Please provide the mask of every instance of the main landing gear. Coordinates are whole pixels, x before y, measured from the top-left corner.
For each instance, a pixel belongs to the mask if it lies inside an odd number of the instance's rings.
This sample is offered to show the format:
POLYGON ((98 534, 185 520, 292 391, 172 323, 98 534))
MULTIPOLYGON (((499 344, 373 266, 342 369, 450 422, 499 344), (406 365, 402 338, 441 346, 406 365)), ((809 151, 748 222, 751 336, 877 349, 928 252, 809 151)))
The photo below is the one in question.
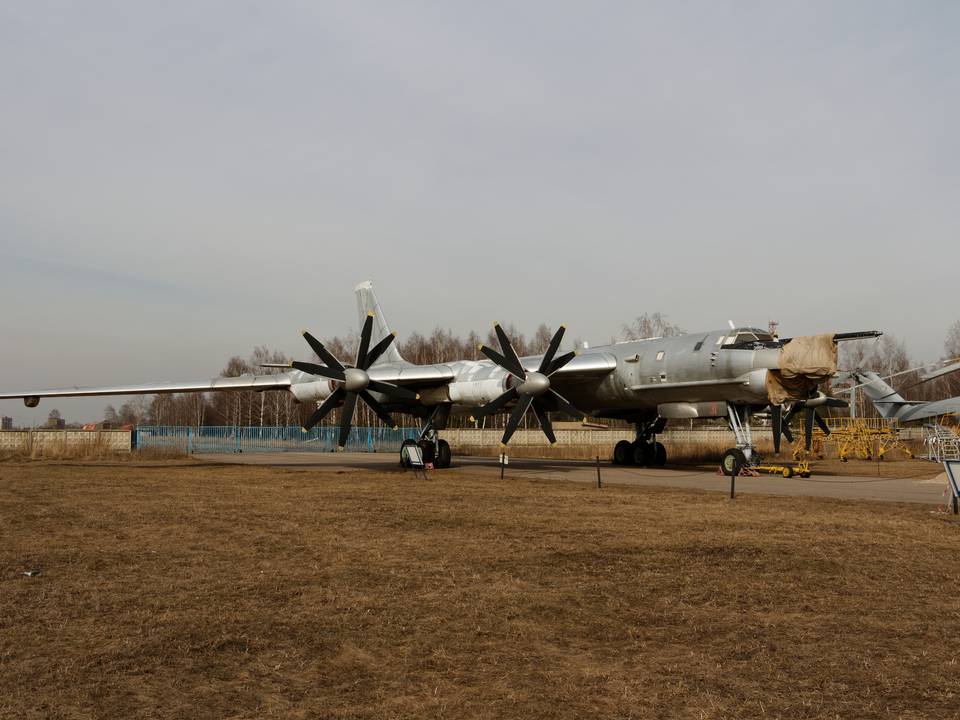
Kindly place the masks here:
POLYGON ((664 430, 666 420, 658 417, 655 421, 636 424, 636 438, 633 442, 622 440, 615 445, 613 456, 613 464, 617 465, 636 466, 661 467, 665 465, 667 457, 666 450, 662 443, 656 441, 656 435, 664 430))
POLYGON ((400 454, 400 466, 406 468, 410 467, 406 448, 410 446, 417 446, 420 450, 424 464, 432 464, 435 469, 443 469, 451 467, 452 453, 448 441, 439 438, 437 431, 446 427, 450 411, 450 404, 437 405, 422 429, 418 439, 407 439, 402 442, 400 454))
POLYGON ((411 468, 405 448, 411 446, 419 446, 424 464, 432 464, 435 469, 444 469, 450 467, 452 456, 451 449, 447 441, 435 437, 431 439, 425 438, 420 440, 408 439, 403 441, 400 454, 400 467, 411 468))

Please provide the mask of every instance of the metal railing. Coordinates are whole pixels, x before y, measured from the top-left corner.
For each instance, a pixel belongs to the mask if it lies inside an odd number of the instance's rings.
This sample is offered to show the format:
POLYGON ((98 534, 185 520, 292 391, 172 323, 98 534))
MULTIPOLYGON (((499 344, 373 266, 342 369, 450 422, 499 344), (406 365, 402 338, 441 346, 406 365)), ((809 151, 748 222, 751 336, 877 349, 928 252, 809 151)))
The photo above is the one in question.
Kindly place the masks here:
MULTIPOLYGON (((338 427, 316 427, 305 433, 299 426, 283 427, 262 427, 212 426, 192 427, 170 426, 140 426, 135 431, 135 446, 140 449, 174 449, 189 453, 295 452, 332 452, 337 450, 338 427)), ((420 431, 416 428, 402 428, 395 430, 385 427, 353 427, 345 449, 352 452, 399 452, 402 441, 409 438, 416 439, 420 431)))

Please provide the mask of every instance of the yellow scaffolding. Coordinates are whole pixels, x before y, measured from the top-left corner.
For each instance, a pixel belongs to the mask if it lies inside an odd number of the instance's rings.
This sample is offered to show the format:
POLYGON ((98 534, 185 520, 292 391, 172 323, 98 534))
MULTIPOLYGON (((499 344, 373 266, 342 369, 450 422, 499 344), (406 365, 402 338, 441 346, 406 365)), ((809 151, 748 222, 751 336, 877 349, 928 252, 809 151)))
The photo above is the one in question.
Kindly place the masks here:
POLYGON ((908 458, 913 458, 913 452, 900 440, 900 427, 895 423, 882 418, 853 418, 845 417, 829 418, 824 418, 831 433, 827 435, 818 427, 814 428, 812 447, 810 453, 805 450, 802 432, 798 435, 793 448, 793 458, 798 459, 811 455, 821 458, 825 456, 825 447, 834 446, 838 458, 844 462, 853 457, 865 460, 877 459, 882 461, 886 454, 897 449, 908 458))

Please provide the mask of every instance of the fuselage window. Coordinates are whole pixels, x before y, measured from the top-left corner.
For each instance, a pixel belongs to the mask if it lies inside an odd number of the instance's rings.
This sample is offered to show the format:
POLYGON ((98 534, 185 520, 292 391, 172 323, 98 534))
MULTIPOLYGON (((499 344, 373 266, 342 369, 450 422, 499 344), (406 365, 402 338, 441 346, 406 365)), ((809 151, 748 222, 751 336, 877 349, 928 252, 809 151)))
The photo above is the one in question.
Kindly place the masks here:
POLYGON ((694 352, 700 351, 706 339, 706 337, 704 337, 704 338, 698 341, 695 345, 693 349, 694 352))
POLYGON ((664 355, 665 355, 664 351, 659 351, 656 356, 656 360, 660 361, 664 359, 664 355))

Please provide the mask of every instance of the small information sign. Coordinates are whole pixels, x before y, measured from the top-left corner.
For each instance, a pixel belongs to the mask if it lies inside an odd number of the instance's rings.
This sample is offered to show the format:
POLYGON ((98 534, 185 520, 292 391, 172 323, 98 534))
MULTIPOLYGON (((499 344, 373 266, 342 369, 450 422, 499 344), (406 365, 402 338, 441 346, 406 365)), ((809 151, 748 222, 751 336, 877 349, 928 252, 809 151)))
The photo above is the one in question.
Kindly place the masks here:
POLYGON ((957 515, 960 510, 959 503, 960 505, 960 460, 945 460, 944 464, 949 485, 952 497, 951 502, 953 513, 957 515))

